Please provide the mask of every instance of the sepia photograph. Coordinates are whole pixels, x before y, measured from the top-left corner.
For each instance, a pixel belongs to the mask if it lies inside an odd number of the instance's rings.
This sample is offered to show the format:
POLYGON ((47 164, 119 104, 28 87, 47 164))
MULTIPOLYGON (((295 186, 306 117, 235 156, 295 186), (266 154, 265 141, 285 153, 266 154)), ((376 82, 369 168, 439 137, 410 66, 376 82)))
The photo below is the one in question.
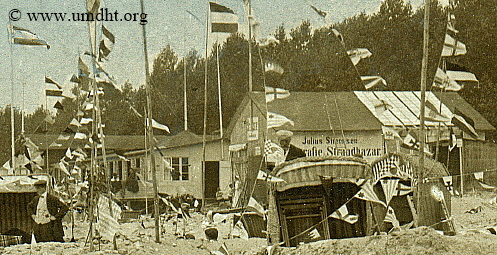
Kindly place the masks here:
POLYGON ((497 254, 497 0, 183 0, 7 0, 0 2, 5 30, 0 35, 0 196, 0 254, 176 254, 195 255, 424 254, 497 254))

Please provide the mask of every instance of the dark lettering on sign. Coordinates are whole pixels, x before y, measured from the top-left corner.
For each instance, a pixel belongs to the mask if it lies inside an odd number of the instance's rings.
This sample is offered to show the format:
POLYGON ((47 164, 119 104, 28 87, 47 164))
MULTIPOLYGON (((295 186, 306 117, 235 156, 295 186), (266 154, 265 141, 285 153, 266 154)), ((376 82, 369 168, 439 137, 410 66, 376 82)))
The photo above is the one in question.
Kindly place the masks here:
POLYGON ((323 140, 321 138, 317 138, 304 136, 304 140, 303 140, 302 144, 307 144, 311 145, 318 144, 323 144, 323 140))
POLYGON ((327 147, 327 151, 329 155, 338 156, 352 156, 357 154, 361 154, 365 157, 373 157, 380 156, 384 153, 382 148, 361 148, 355 147, 348 149, 341 148, 327 147))

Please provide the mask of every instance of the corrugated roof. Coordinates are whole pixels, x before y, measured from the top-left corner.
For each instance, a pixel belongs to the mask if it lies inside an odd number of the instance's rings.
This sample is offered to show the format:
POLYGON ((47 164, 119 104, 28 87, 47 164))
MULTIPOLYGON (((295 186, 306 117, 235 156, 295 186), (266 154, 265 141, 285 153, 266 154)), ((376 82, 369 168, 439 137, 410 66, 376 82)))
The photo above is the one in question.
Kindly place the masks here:
POLYGON ((295 122, 295 126, 290 130, 299 131, 340 130, 381 130, 382 125, 378 120, 358 98, 353 92, 291 92, 289 97, 272 101, 267 104, 268 112, 280 114, 295 122))
MULTIPOLYGON (((382 124, 386 126, 420 126, 420 121, 419 119, 421 91, 357 91, 354 92, 359 99, 382 124), (387 105, 385 109, 381 110, 380 104, 387 105)), ((426 92, 426 101, 430 103, 438 109, 440 106, 440 100, 431 92, 426 92)), ((452 113, 447 106, 442 103, 441 108, 441 114, 450 119, 452 113)), ((438 122, 429 121, 425 121, 425 125, 430 126, 438 126, 438 122)), ((453 124, 449 121, 443 123, 447 126, 452 126, 453 124)))
POLYGON ((477 111, 466 101, 456 92, 435 92, 435 94, 453 113, 456 108, 465 115, 469 117, 474 121, 476 130, 495 130, 495 127, 493 126, 477 111))

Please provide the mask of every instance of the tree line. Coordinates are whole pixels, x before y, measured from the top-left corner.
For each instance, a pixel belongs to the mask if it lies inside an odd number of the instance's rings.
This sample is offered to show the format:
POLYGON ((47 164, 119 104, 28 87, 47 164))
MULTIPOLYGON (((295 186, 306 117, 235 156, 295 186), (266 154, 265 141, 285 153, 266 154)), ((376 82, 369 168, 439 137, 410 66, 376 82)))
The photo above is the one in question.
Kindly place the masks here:
MULTIPOLYGON (((423 39, 423 8, 413 10, 412 6, 402 0, 384 0, 377 13, 371 14, 362 13, 331 25, 315 28, 306 20, 288 32, 282 24, 271 34, 280 42, 262 46, 252 41, 253 91, 263 91, 265 86, 283 88, 292 91, 344 91, 365 90, 359 75, 383 77, 388 84, 374 87, 370 90, 385 90, 404 91, 419 90, 423 39), (367 48, 372 53, 371 57, 361 60, 355 67, 345 52, 355 48, 367 48), (264 72, 264 64, 268 60, 284 68, 284 73, 264 72), (332 29, 340 32, 341 37, 337 37, 332 29)), ((196 50, 181 59, 169 45, 165 46, 154 60, 150 81, 154 119, 170 128, 173 135, 184 129, 183 107, 184 79, 186 74, 186 88, 189 130, 198 134, 203 133, 204 89, 205 64, 207 64, 208 83, 207 88, 207 134, 219 132, 219 114, 218 110, 216 48, 219 55, 223 125, 227 126, 242 98, 248 90, 248 39, 243 35, 235 32, 221 45, 215 45, 207 59, 201 57, 196 50)), ((495 18, 497 0, 455 0, 450 8, 443 8, 434 2, 431 8, 428 83, 429 90, 437 68, 441 63, 440 55, 445 36, 448 13, 456 17, 454 25, 459 32, 456 37, 467 46, 467 55, 446 58, 446 61, 475 74, 479 80, 479 84, 469 83, 458 93, 466 100, 492 124, 497 127, 497 72, 497 25, 495 18)), ((144 86, 134 86, 127 81, 117 89, 110 84, 104 84, 105 93, 102 98, 102 122, 106 124, 105 133, 109 135, 140 135, 144 133, 144 120, 140 115, 145 116, 146 95, 144 86)), ((63 131, 77 112, 77 99, 63 99, 64 110, 57 110, 54 124, 47 124, 44 120, 47 112, 41 107, 26 117, 26 132, 57 134, 63 131)), ((10 156, 10 111, 7 106, 0 113, 0 136, 6 138, 0 140, 1 162, 5 162, 10 156)), ((73 89, 75 94, 80 94, 81 84, 73 89)), ((487 138, 494 139, 497 134, 489 134, 487 138)), ((20 130, 20 124, 16 123, 16 130, 20 130)), ((16 120, 21 115, 16 110, 16 120)), ((159 130, 155 134, 167 134, 159 130)))

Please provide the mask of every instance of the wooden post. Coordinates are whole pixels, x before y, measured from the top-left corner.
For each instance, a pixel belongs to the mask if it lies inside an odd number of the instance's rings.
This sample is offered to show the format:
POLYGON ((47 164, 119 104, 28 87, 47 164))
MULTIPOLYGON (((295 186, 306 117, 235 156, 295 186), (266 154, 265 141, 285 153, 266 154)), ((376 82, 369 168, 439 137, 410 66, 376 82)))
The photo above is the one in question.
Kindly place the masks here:
POLYGON ((268 205, 267 226, 267 230, 269 235, 268 239, 268 243, 271 244, 275 244, 280 242, 280 226, 278 214, 277 210, 276 199, 275 183, 271 182, 268 182, 268 205))

